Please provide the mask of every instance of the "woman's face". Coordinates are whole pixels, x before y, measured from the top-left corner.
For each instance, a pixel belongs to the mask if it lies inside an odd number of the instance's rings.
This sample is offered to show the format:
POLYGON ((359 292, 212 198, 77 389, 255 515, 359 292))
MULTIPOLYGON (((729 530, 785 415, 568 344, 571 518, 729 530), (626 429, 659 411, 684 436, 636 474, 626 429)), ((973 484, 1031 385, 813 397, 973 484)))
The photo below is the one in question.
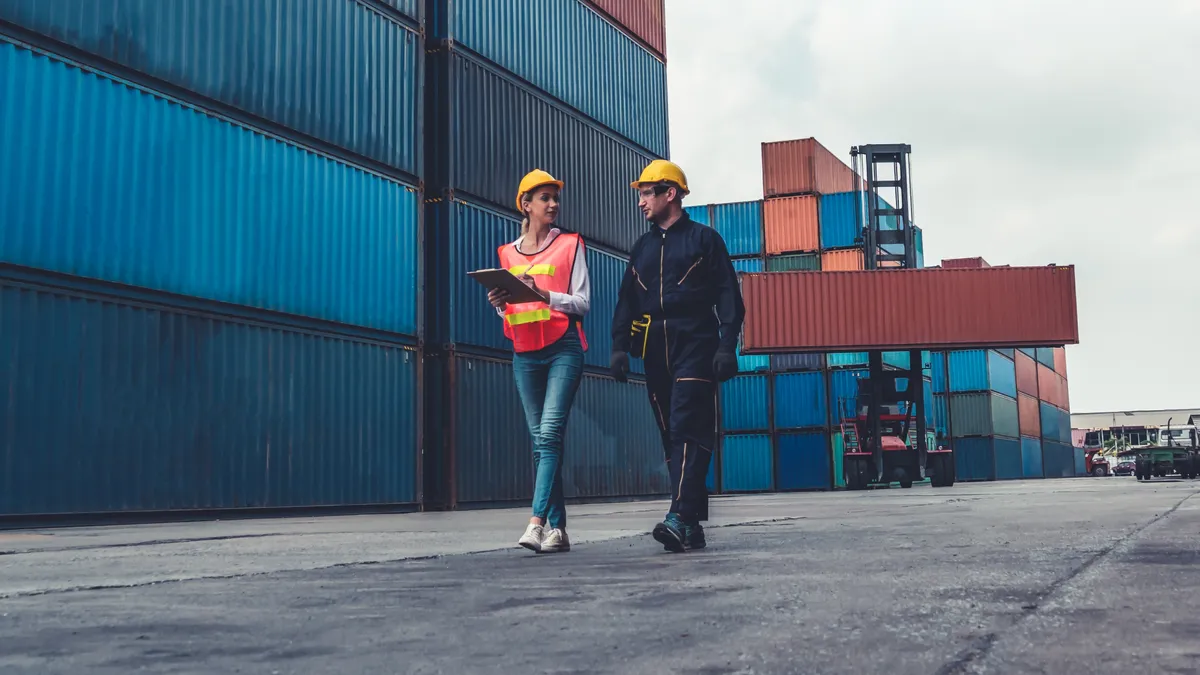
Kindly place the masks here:
POLYGON ((526 213, 531 220, 547 223, 552 223, 556 220, 560 206, 559 195, 559 189, 555 186, 542 186, 534 190, 530 195, 529 200, 524 203, 526 213))

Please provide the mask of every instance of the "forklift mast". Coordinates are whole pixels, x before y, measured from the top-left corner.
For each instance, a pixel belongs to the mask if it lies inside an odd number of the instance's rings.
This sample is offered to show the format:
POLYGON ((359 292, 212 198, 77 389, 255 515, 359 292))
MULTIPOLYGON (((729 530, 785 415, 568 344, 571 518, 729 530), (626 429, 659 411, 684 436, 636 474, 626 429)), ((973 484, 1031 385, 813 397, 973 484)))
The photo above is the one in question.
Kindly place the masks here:
MULTIPOLYGON (((918 263, 915 233, 913 229, 912 197, 910 183, 910 162, 911 146, 906 144, 872 144, 852 147, 851 152, 854 172, 865 181, 857 214, 864 244, 864 270, 915 269, 918 263)), ((910 403, 909 412, 915 411, 917 432, 916 439, 919 465, 924 468, 928 449, 927 440, 922 351, 911 351, 908 370, 883 371, 883 351, 869 351, 868 388, 871 392, 867 408, 868 450, 875 456, 877 466, 882 473, 881 414, 885 399, 896 397, 896 378, 907 378, 908 386, 904 396, 910 403)))

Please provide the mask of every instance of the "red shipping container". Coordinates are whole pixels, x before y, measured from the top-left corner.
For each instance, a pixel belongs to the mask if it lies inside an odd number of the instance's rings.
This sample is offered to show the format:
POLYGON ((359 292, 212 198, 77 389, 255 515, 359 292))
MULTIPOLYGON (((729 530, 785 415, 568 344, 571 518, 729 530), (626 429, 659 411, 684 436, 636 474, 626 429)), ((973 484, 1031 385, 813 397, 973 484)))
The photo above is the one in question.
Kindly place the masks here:
POLYGON ((1017 350, 1015 357, 1015 365, 1017 388, 1020 393, 1027 394, 1035 397, 1039 395, 1037 364, 1036 360, 1017 350))
POLYGON ((661 59, 665 61, 665 15, 664 0, 590 0, 591 4, 641 42, 661 59))
POLYGON ((1061 403, 1060 407, 1065 410, 1069 411, 1070 409, 1069 388, 1067 379, 1060 375, 1058 378, 1059 396, 1061 403))
POLYGON ((1038 371, 1039 393, 1040 399, 1062 409, 1068 409, 1068 403, 1065 391, 1065 379, 1044 365, 1038 363, 1038 371))
POLYGON ((973 258, 968 258, 946 259, 941 261, 941 267, 947 269, 978 269, 991 267, 983 257, 975 257, 973 258))
POLYGON ((822 270, 827 271, 856 271, 863 270, 865 265, 864 254, 861 249, 846 249, 848 250, 826 251, 821 254, 822 263, 822 270))
POLYGON ((1065 352, 1065 348, 1053 348, 1054 371, 1065 378, 1067 376, 1065 352))
POLYGON ((1022 394, 1018 396, 1018 411, 1020 434, 1027 437, 1040 438, 1041 432, 1041 418, 1039 400, 1035 397, 1022 394))
POLYGON ((786 253, 814 251, 820 248, 819 219, 819 200, 815 195, 764 200, 763 207, 764 244, 767 255, 778 255, 786 253))
POLYGON ((1075 272, 1072 266, 957 269, 880 270, 857 272, 789 272, 745 274, 741 281, 747 310, 743 341, 746 353, 799 352, 897 351, 906 349, 945 350, 1022 347, 1078 343, 1078 324, 1075 291, 1075 272))
POLYGON ((762 144, 763 196, 770 197, 804 194, 828 194, 852 191, 861 187, 862 183, 848 166, 813 138, 762 144))

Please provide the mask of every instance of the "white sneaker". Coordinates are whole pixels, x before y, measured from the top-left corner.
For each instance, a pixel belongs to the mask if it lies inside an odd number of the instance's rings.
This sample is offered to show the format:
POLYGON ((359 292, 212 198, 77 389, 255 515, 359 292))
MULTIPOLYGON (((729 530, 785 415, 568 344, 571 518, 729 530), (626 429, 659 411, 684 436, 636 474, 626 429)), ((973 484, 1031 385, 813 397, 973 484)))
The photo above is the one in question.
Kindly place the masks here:
POLYGON ((518 541, 519 546, 529 549, 535 552, 540 552, 544 549, 542 545, 544 534, 542 526, 530 523, 527 528, 524 534, 518 541))
POLYGON ((554 528, 549 531, 542 542, 540 552, 543 553, 549 553, 566 552, 570 551, 570 542, 566 533, 562 529, 554 528))

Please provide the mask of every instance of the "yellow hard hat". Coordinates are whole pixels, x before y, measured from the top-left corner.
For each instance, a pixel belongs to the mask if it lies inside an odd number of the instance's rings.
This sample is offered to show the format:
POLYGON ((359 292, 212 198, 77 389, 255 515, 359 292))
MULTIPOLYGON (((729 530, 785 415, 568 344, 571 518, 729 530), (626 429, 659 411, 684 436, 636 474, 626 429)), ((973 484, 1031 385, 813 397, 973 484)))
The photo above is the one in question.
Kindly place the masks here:
POLYGON ((686 176, 681 168, 674 163, 667 160, 658 159, 653 161, 645 168, 637 181, 631 183, 631 187, 637 189, 643 184, 672 183, 676 185, 686 193, 689 192, 686 176))
POLYGON ((536 169, 526 174, 520 182, 516 198, 517 211, 523 211, 521 201, 522 196, 540 187, 548 185, 556 185, 560 190, 565 186, 563 182, 556 179, 546 171, 540 169, 536 169))

